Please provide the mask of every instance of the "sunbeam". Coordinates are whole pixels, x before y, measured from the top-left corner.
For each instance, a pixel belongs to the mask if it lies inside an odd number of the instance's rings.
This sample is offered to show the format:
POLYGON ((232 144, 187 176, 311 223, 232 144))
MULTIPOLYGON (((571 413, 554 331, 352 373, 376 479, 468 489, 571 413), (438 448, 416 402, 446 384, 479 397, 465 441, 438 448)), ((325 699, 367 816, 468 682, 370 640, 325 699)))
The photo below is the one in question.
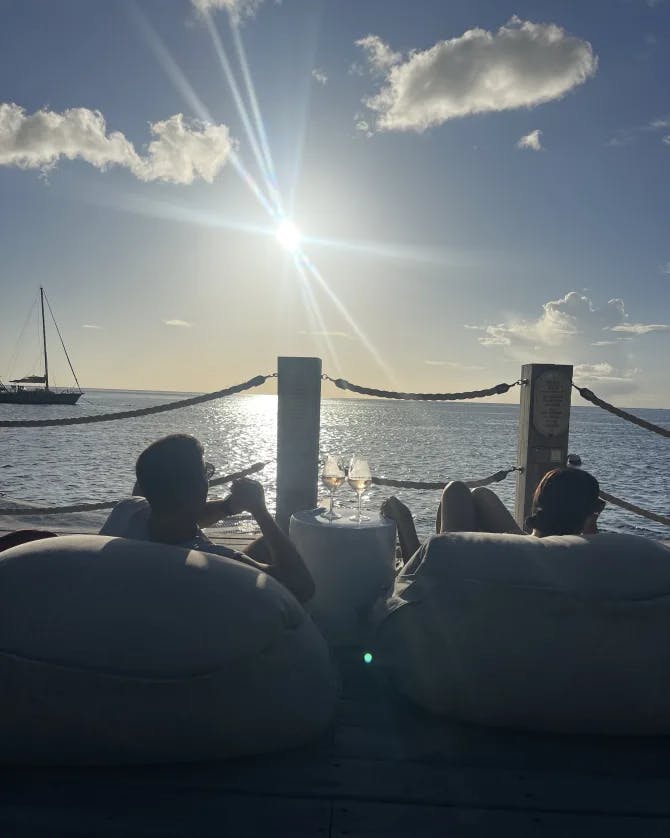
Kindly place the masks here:
POLYGON ((444 250, 433 248, 373 241, 355 241, 325 237, 305 236, 303 242, 314 247, 320 247, 368 255, 388 259, 454 267, 467 267, 473 265, 473 260, 466 253, 448 253, 444 250))
POLYGON ((234 41, 248 96, 266 163, 270 176, 272 185, 279 196, 274 165, 268 142, 264 124, 261 114, 245 52, 238 25, 230 14, 229 19, 234 41))
POLYGON ((210 123, 214 121, 209 111, 198 96, 181 69, 175 61, 160 37, 142 11, 137 7, 136 3, 131 3, 128 8, 136 24, 141 31, 146 42, 162 68, 182 97, 188 104, 196 116, 204 122, 210 123))
POLYGON ((301 287, 306 305, 308 314, 315 322, 316 329, 319 333, 317 337, 321 338, 322 342, 326 350, 325 354, 329 355, 329 361, 338 376, 342 376, 342 370, 340 362, 333 343, 328 334, 328 330, 321 314, 320 309, 316 300, 308 277, 301 259, 294 259, 296 272, 301 282, 301 287))
POLYGON ((332 290, 318 269, 302 251, 296 255, 296 262, 300 261, 309 274, 316 280, 359 339, 364 347, 371 356, 391 384, 396 387, 396 380, 391 368, 384 360, 372 342, 358 325, 346 307, 332 290))
POLYGON ((204 211, 193 207, 162 200, 133 192, 116 190, 108 186, 99 185, 95 190, 87 190, 84 196, 85 201, 94 205, 151 218, 188 224, 204 228, 233 231, 253 235, 261 235, 269 238, 275 235, 275 228, 231 220, 222 216, 220 212, 204 211))
POLYGON ((232 151, 230 155, 230 159, 231 163, 252 193, 257 199, 261 205, 272 218, 276 217, 277 212, 271 204, 269 200, 258 184, 244 166, 236 152, 232 151))
POLYGON ((258 166, 268 185, 272 190, 271 174, 250 121, 249 115, 233 73, 233 71, 227 56, 218 30, 210 13, 206 11, 204 18, 218 59, 224 74, 225 79, 229 87, 258 166))
MULTIPOLYGON (((175 87, 192 109, 199 119, 207 123, 214 123, 212 115, 198 96, 183 72, 172 56, 163 42, 146 17, 136 5, 132 4, 129 8, 148 45, 162 68, 170 79, 175 87)), ((272 205, 271 201, 242 163, 239 156, 235 151, 230 154, 230 160, 234 168, 268 214, 272 217, 277 216, 277 211, 272 205)))

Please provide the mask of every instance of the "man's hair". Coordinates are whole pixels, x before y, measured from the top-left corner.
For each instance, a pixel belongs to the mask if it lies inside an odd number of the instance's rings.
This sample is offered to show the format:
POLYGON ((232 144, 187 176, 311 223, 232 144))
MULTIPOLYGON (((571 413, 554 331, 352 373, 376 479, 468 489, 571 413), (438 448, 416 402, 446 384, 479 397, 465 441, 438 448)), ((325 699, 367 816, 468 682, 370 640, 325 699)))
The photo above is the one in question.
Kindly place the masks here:
POLYGON ((137 459, 136 470, 137 481, 142 492, 152 506, 171 509, 193 501, 194 497, 201 491, 203 482, 203 447, 195 437, 185 434, 174 434, 159 439, 146 448, 137 459))
POLYGON ((604 504, 599 498, 600 487, 595 477, 583 470, 571 468, 557 468, 544 475, 533 495, 532 514, 527 520, 528 527, 537 529, 545 535, 579 534, 590 514, 602 511, 604 504))

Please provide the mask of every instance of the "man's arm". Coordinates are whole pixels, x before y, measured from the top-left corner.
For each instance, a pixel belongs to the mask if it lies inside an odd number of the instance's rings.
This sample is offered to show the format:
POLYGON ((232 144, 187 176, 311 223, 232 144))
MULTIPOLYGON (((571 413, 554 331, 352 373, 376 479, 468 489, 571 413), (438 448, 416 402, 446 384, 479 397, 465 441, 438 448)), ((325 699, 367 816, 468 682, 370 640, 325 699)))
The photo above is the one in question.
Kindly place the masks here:
POLYGON ((210 527, 224 518, 236 513, 231 510, 231 496, 224 499, 207 501, 205 507, 197 522, 200 527, 210 527))
POLYGON ((262 534, 262 555, 268 559, 268 564, 259 561, 256 555, 252 553, 251 557, 257 566, 279 581, 293 593, 300 602, 305 602, 314 595, 315 586, 311 575, 298 551, 290 540, 278 526, 266 507, 263 488, 256 480, 242 479, 233 484, 230 497, 226 499, 228 514, 235 514, 242 511, 250 512, 258 524, 262 534))

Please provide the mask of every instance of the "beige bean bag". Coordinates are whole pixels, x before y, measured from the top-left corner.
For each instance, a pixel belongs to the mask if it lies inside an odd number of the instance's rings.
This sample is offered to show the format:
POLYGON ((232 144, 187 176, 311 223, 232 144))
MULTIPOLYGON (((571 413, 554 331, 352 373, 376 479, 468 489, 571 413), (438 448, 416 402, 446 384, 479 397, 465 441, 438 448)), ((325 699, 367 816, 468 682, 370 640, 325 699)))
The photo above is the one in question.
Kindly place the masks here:
POLYGON ((261 753, 300 745, 328 726, 335 700, 335 685, 325 643, 294 597, 270 577, 232 560, 164 545, 95 536, 69 536, 30 543, 9 550, 0 556, 0 762, 36 764, 101 764, 198 760, 261 753))
POLYGON ((396 580, 395 595, 377 633, 377 660, 387 666, 399 691, 427 710, 474 723, 544 731, 609 734, 670 734, 670 548, 655 541, 628 535, 565 536, 545 538, 476 533, 436 535, 423 548, 422 562, 415 571, 396 580))

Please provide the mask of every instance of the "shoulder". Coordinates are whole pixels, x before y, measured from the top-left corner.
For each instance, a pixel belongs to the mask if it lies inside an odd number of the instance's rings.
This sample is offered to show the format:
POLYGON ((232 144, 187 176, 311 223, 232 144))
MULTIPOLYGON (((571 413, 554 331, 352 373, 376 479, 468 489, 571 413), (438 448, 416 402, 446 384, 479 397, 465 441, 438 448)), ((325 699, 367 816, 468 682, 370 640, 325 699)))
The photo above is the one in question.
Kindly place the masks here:
POLYGON ((145 523, 149 516, 150 508, 148 501, 144 498, 135 496, 120 501, 112 510, 100 531, 100 535, 121 536, 128 536, 128 531, 132 519, 136 524, 141 521, 145 523))

